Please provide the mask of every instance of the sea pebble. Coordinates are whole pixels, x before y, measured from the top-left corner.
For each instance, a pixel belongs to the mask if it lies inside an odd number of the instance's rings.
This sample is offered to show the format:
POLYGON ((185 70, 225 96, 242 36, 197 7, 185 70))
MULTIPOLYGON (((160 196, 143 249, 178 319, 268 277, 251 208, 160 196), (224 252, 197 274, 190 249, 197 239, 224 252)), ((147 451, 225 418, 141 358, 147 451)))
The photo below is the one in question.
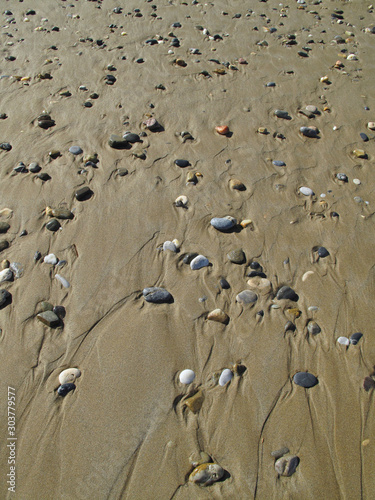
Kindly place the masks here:
POLYGON ((299 188, 300 193, 306 196, 310 196, 314 195, 313 189, 303 186, 299 188))
POLYGON ((207 320, 209 320, 225 324, 228 324, 229 320, 229 316, 223 311, 220 309, 216 309, 212 311, 207 315, 207 320))
POLYGON ((272 288, 271 282, 267 278, 259 276, 254 276, 250 278, 247 282, 250 288, 258 290, 261 294, 266 294, 270 292, 272 288))
POLYGON ((319 132, 316 128, 317 127, 300 127, 300 131, 304 136, 312 138, 316 138, 319 132))
POLYGON ((246 262, 246 257, 242 249, 235 249, 237 250, 233 250, 228 253, 227 256, 230 261, 231 262, 237 264, 242 264, 246 262))
POLYGON ((8 248, 9 246, 9 242, 6 240, 0 240, 0 252, 8 248))
POLYGON ((165 251, 169 250, 173 252, 177 252, 177 248, 175 244, 171 241, 165 241, 163 245, 163 251, 165 251))
POLYGON ((299 297, 291 287, 287 286, 282 286, 278 291, 276 295, 276 299, 281 300, 289 300, 297 302, 299 299, 299 297))
POLYGON ((271 456, 275 458, 275 460, 276 460, 287 454, 290 451, 289 448, 285 447, 283 447, 279 449, 271 452, 271 456))
POLYGON ((78 155, 83 153, 83 151, 80 146, 72 146, 69 148, 69 152, 74 155, 78 155))
POLYGON ((190 266, 192 270, 196 270, 200 269, 209 265, 209 261, 206 257, 202 255, 198 255, 190 262, 190 266))
POLYGON ((61 319, 63 319, 65 317, 66 313, 65 307, 63 306, 54 306, 53 308, 53 312, 61 319))
POLYGON ((229 187, 234 190, 242 191, 246 190, 246 188, 244 184, 239 180, 235 179, 231 179, 229 182, 229 187))
POLYGON ((57 391, 60 396, 64 397, 70 392, 76 388, 75 384, 71 383, 65 383, 60 386, 57 391))
POLYGON ((229 127, 226 125, 220 125, 222 126, 217 126, 215 127, 215 131, 220 135, 227 135, 229 132, 229 127))
POLYGON ((69 288, 70 286, 70 284, 65 278, 58 274, 56 274, 55 277, 62 285, 65 288, 69 288))
POLYGON ((308 372, 299 372, 294 375, 293 379, 295 383, 296 384, 305 388, 310 388, 318 384, 318 379, 312 374, 308 372))
POLYGON ((11 269, 7 268, 0 272, 0 283, 11 281, 13 278, 13 273, 11 269))
POLYGON ((375 122, 368 122, 367 127, 371 130, 375 130, 375 122))
POLYGON ((1 221, 0 224, 0 233, 4 233, 7 232, 10 227, 10 225, 6 222, 1 221))
POLYGON ((236 302, 243 304, 253 304, 257 301, 258 297, 256 293, 251 290, 245 290, 241 292, 236 296, 236 302))
POLYGON ((0 289, 0 309, 4 307, 10 303, 11 299, 12 296, 11 296, 10 292, 4 289, 0 289))
POLYGON ((182 168, 184 168, 190 165, 190 162, 188 160, 182 159, 176 159, 174 163, 178 166, 182 168))
POLYGON ((185 254, 183 258, 183 263, 189 265, 194 258, 198 256, 199 255, 195 252, 189 252, 185 254))
POLYGON ((46 255, 43 260, 44 262, 52 265, 56 265, 58 261, 57 257, 52 253, 47 255, 46 255))
POLYGON ((295 472, 300 461, 298 457, 290 455, 291 456, 282 456, 284 457, 278 459, 275 464, 275 468, 276 472, 280 475, 289 477, 290 476, 295 472))
POLYGON ((230 287, 230 285, 226 279, 222 277, 220 280, 220 286, 224 289, 229 289, 230 287))
POLYGON ((55 217, 58 219, 66 220, 68 219, 72 219, 74 216, 72 212, 69 209, 65 208, 56 208, 46 207, 45 211, 46 215, 55 217))
POLYGON ((321 331, 321 329, 319 325, 314 321, 310 321, 307 326, 307 328, 308 332, 312 335, 316 335, 320 333, 321 331))
POLYGON ((233 377, 233 372, 229 369, 224 369, 221 374, 219 380, 219 385, 222 386, 226 385, 233 377))
POLYGON ((188 204, 188 200, 187 196, 184 195, 180 195, 182 196, 177 197, 175 201, 175 206, 178 207, 182 207, 186 208, 187 204, 188 204))
POLYGON ((350 344, 355 345, 356 345, 361 338, 362 338, 363 334, 359 332, 357 333, 355 333, 350 336, 350 344))
POLYGON ((143 123, 143 124, 149 131, 157 130, 160 126, 156 119, 154 118, 147 118, 143 123))
POLYGON ((361 139, 365 142, 368 142, 369 138, 368 137, 365 133, 360 133, 360 135, 361 139))
MULTIPOLYGON (((200 390, 197 392, 192 396, 184 400, 184 404, 194 413, 197 413, 201 408, 204 400, 204 396, 203 392, 200 390)), ((203 462, 199 462, 201 463, 205 463, 211 459, 207 460, 203 459, 203 462)), ((195 465, 193 464, 194 467, 201 464, 197 464, 195 465)))
POLYGON ((122 137, 118 135, 112 134, 109 139, 108 142, 109 146, 115 149, 125 149, 129 147, 129 144, 127 140, 122 137))
POLYGON ((193 370, 190 369, 186 369, 182 371, 179 376, 179 379, 182 384, 189 384, 193 382, 195 378, 195 374, 193 370))
POLYGON ((234 218, 230 216, 225 216, 227 217, 220 218, 214 217, 216 218, 212 218, 210 222, 212 226, 216 229, 220 231, 227 231, 231 229, 237 224, 237 220, 234 218))
POLYGON ((366 376, 363 383, 363 387, 367 392, 375 388, 375 381, 372 377, 366 376))
POLYGON ((192 472, 189 477, 189 481, 204 486, 208 486, 219 480, 223 477, 224 473, 224 469, 219 465, 215 463, 208 463, 197 466, 192 472))
POLYGON ((141 140, 139 135, 134 133, 128 132, 123 135, 123 140, 124 138, 127 142, 132 143, 140 142, 140 140, 141 140))
POLYGON ((361 181, 359 179, 355 178, 354 180, 353 178, 353 183, 357 185, 360 185, 361 183, 361 181))
POLYGON ((37 314, 37 319, 46 325, 52 328, 54 328, 60 325, 60 321, 59 317, 52 311, 48 310, 37 314))
POLYGON ((367 155, 365 151, 361 149, 354 149, 353 151, 353 155, 358 158, 367 158, 367 155))
POLYGON ((324 258, 330 255, 329 251, 324 247, 319 247, 317 251, 318 255, 320 258, 324 258))
POLYGON ((57 219, 52 219, 45 225, 46 229, 52 232, 55 232, 60 229, 61 225, 57 219))
POLYGON ((161 303, 169 303, 173 301, 173 297, 172 296, 166 289, 158 287, 148 287, 143 290, 143 295, 146 301, 148 302, 160 304, 161 303))
POLYGON ((279 167, 286 166, 285 162, 280 160, 275 160, 271 163, 274 163, 272 164, 279 167))
POLYGON ((341 336, 337 339, 337 342, 343 345, 349 345, 350 343, 349 339, 347 337, 341 336))
POLYGON ((67 383, 74 383, 76 379, 80 377, 81 375, 81 371, 77 368, 69 368, 62 371, 59 376, 59 382, 62 386, 63 385, 67 383))
POLYGON ((84 201, 88 199, 92 196, 93 192, 91 190, 88 186, 84 186, 80 188, 75 192, 75 198, 79 201, 84 201))
POLYGON ((277 118, 282 118, 286 119, 290 118, 289 113, 287 111, 279 110, 278 109, 274 111, 275 116, 279 117, 277 118))

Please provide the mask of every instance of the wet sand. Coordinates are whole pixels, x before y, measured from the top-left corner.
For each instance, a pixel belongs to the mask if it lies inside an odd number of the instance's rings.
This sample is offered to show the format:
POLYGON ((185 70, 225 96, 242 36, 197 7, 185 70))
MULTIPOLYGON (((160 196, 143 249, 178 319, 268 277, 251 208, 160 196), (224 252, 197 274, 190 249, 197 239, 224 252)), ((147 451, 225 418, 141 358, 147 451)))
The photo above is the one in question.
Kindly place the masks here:
POLYGON ((8 491, 9 448, 1 454, 0 498, 35 499, 149 500, 226 499, 372 499, 374 490, 374 390, 362 387, 375 366, 374 303, 374 132, 366 127, 375 117, 373 89, 375 35, 365 30, 375 25, 369 2, 326 1, 304 6, 293 1, 284 7, 277 1, 242 3, 141 2, 29 1, 2 3, 1 17, 0 112, 0 142, 12 144, 11 151, 0 150, 1 207, 0 220, 11 226, 0 239, 10 242, 0 257, 23 265, 23 275, 0 286, 11 293, 11 301, 0 310, 1 345, 2 443, 11 442, 6 411, 8 386, 15 389, 16 412, 15 493, 8 491), (187 480, 193 469, 189 456, 202 450, 226 471, 223 479, 205 488, 187 480), (255 304, 236 303, 237 294, 246 289, 252 262, 258 262, 273 288, 266 294, 258 290, 255 304), (301 460, 293 476, 278 476, 271 452, 284 447, 301 460), (65 308, 66 314, 58 328, 50 328, 38 320, 42 300, 65 308), (46 207, 67 207, 75 216, 54 233, 46 229, 46 207), (60 372, 69 366, 82 370, 75 389, 63 397, 57 393, 60 372), (253 222, 226 234, 211 226, 211 218, 229 216, 253 222), (140 142, 119 150, 108 146, 109 136, 129 131, 141 135, 140 142), (171 292, 173 303, 147 303, 141 291, 155 285, 171 292), (211 265, 195 271, 182 261, 189 251, 206 256, 211 265), (292 382, 297 371, 315 374, 319 384, 306 390, 292 382), (244 368, 225 386, 218 385, 218 377, 225 367, 235 371, 235 363, 244 368), (286 284, 299 295, 298 301, 276 300, 276 292, 286 284), (200 389, 205 399, 196 414, 184 402, 200 389), (220 307, 230 318, 227 325, 207 320, 208 313, 220 307), (240 265, 228 261, 228 252, 242 248, 247 263, 240 265), (193 384, 181 385, 178 374, 188 367, 196 372, 193 384), (340 345, 336 339, 358 332, 364 334, 356 345, 340 345), (56 124, 48 129, 39 128, 37 119, 44 110, 56 124), (160 250, 164 242, 177 238, 181 245, 178 253, 160 250), (90 186, 91 198, 79 202, 74 195, 81 186, 90 186), (29 170, 30 162, 37 162, 50 179, 43 180, 29 170), (50 252, 67 263, 56 267, 42 261, 50 252), (319 131, 317 138, 304 137, 299 129, 315 125, 319 131), (162 127, 153 133, 142 123, 153 116, 162 127), (312 119, 298 112, 309 104, 319 109, 312 119), (228 186, 231 179, 239 179, 247 189, 238 192, 228 186), (84 155, 98 154, 98 164, 85 166, 84 155), (187 208, 174 206, 179 195, 188 196, 187 208), (214 130, 217 125, 228 125, 230 133, 224 137, 214 130), (322 331, 311 335, 307 327, 314 320, 322 331), (275 117, 276 109, 288 111, 290 120, 275 117), (187 158, 191 166, 179 168, 174 160, 187 158), (71 284, 65 289, 55 277, 58 273, 71 284), (188 174, 199 172, 195 184, 186 182, 188 174), (81 146, 83 154, 71 155, 70 146, 81 146), (315 193, 307 197, 298 190, 303 185, 315 193), (329 256, 318 257, 317 248, 327 248, 329 256), (342 9, 342 25, 331 14, 342 9), (366 158, 355 157, 355 149, 364 149, 366 158), (13 170, 22 160, 27 172, 13 170), (106 83, 108 73, 117 79, 111 86, 106 83), (48 154, 55 149, 62 153, 55 160, 48 154), (347 182, 338 180, 337 173, 346 173, 347 182), (219 286, 223 276, 231 288, 219 286), (175 36, 181 47, 170 46, 175 36), (333 68, 338 59, 344 67, 333 68), (346 59, 353 52, 358 60, 346 59))

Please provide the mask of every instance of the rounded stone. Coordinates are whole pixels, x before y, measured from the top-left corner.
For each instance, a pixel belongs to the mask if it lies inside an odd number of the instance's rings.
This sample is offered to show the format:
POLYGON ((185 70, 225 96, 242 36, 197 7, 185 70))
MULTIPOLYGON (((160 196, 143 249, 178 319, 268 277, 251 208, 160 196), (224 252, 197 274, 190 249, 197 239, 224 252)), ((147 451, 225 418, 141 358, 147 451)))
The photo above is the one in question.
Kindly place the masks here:
POLYGON ((293 376, 294 383, 300 386, 305 388, 309 388, 313 387, 318 384, 318 379, 312 374, 308 372, 298 372, 293 376))
POLYGON ((61 225, 57 219, 52 219, 45 225, 46 229, 52 232, 58 231, 61 226, 61 225))
POLYGON ((375 122, 368 122, 367 127, 371 130, 375 130, 375 122))
POLYGON ((11 296, 10 292, 4 289, 0 289, 0 309, 1 309, 10 303, 11 299, 12 296, 11 296))
POLYGON ((310 127, 300 127, 300 130, 301 134, 307 137, 312 138, 316 138, 319 132, 318 132, 316 128, 310 127))
POLYGON ((320 333, 321 331, 321 329, 319 325, 314 321, 310 321, 307 326, 307 328, 308 332, 312 335, 316 335, 320 333))
POLYGON ((350 336, 350 344, 355 345, 356 345, 361 338, 362 338, 363 334, 359 332, 355 333, 350 336))
POLYGON ((329 251, 324 247, 319 247, 317 251, 318 255, 320 258, 324 258, 330 255, 329 251))
POLYGON ((212 311, 207 315, 207 320, 218 322, 224 324, 228 324, 229 320, 229 316, 223 311, 220 309, 216 309, 212 311))
POLYGON ((189 477, 189 481, 204 486, 208 486, 219 480, 223 477, 224 473, 224 469, 219 465, 215 463, 208 463, 197 466, 192 472, 189 477))
POLYGON ((347 345, 347 347, 350 343, 349 339, 347 337, 341 336, 337 339, 337 342, 341 344, 342 345, 347 345))
POLYGON ((124 138, 127 142, 132 143, 140 142, 140 138, 138 134, 133 133, 129 132, 128 132, 123 135, 123 140, 124 138))
POLYGON ((368 136, 364 133, 360 133, 360 134, 361 139, 365 142, 368 142, 369 140, 368 136))
POLYGON ((146 301, 148 302, 160 304, 161 303, 169 303, 173 301, 173 297, 172 296, 166 289, 158 287, 148 287, 150 288, 145 288, 143 291, 143 295, 146 301))
POLYGON ((286 166, 285 162, 280 160, 275 160, 271 163, 274 163, 272 164, 278 167, 281 167, 286 166))
POLYGON ((74 155, 78 155, 83 153, 83 151, 80 146, 72 146, 69 148, 69 152, 74 155))
POLYGON ((187 196, 183 195, 182 195, 178 197, 177 197, 175 201, 175 206, 178 207, 182 207, 186 208, 188 203, 188 199, 187 196))
POLYGON ((219 385, 221 386, 225 386, 233 377, 234 376, 232 371, 229 369, 224 369, 221 374, 219 380, 219 385))
POLYGON ((271 452, 271 456, 275 458, 275 460, 276 460, 287 454, 290 451, 289 448, 285 447, 283 447, 279 449, 271 452))
POLYGON ((48 310, 37 314, 37 319, 49 327, 54 328, 59 326, 60 325, 60 321, 59 317, 52 311, 48 310))
POLYGON ((316 106, 312 105, 307 105, 305 109, 310 112, 316 114, 318 113, 318 108, 316 106))
POLYGON ((75 198, 79 201, 84 201, 89 199, 94 194, 88 186, 83 186, 75 192, 75 198))
POLYGON ((265 294, 269 293, 272 289, 271 281, 266 278, 259 276, 255 276, 250 278, 247 282, 250 288, 258 290, 261 294, 265 294))
POLYGON ((182 371, 179 376, 179 381, 183 384, 189 384, 193 382, 195 378, 195 374, 193 370, 189 369, 186 369, 182 371))
POLYGON ((247 189, 246 188, 245 186, 240 180, 236 179, 231 179, 229 182, 229 187, 233 190, 243 191, 247 189))
POLYGON ((6 222, 1 221, 0 224, 0 233, 4 233, 7 232, 10 227, 10 225, 6 222))
POLYGON ((188 254, 187 252, 183 258, 183 263, 189 265, 191 265, 190 264, 194 258, 198 256, 199 255, 195 252, 189 252, 188 254))
POLYGON ((233 263, 241 265, 242 264, 246 262, 246 257, 242 249, 235 249, 237 250, 233 250, 227 254, 228 259, 233 263))
POLYGON ((220 231, 225 231, 223 232, 230 230, 237 224, 237 220, 234 218, 230 216, 225 216, 227 217, 220 218, 214 217, 216 218, 212 218, 210 222, 212 226, 216 229, 220 231))
POLYGON ((125 149, 129 147, 129 144, 127 140, 122 137, 118 135, 112 134, 109 139, 108 142, 109 146, 115 149, 125 149))
POLYGON ((197 255, 190 263, 190 267, 192 270, 196 270, 200 269, 209 265, 209 261, 206 257, 202 255, 197 255))
POLYGON ((144 121, 143 124, 147 129, 151 131, 156 130, 159 128, 159 125, 156 119, 152 117, 144 121))
POLYGON ((289 113, 286 111, 276 109, 274 113, 277 117, 286 119, 290 118, 289 113))
POLYGON ((1 271, 0 272, 0 283, 11 281, 13 278, 13 273, 11 269, 7 268, 1 271))
POLYGON ((278 459, 275 464, 275 468, 276 472, 280 475, 289 477, 290 476, 295 472, 300 461, 298 457, 290 455, 291 456, 282 456, 284 457, 278 459))
POLYGON ((41 168, 38 164, 37 162, 34 162, 30 163, 29 167, 29 171, 33 173, 37 173, 40 172, 41 168))
POLYGON ((245 290, 241 292, 236 296, 236 302, 243 304, 253 304, 257 301, 258 297, 256 293, 251 290, 245 290))
POLYGON ((73 214, 69 209, 65 208, 54 208, 46 207, 46 215, 55 217, 58 219, 66 220, 69 219, 73 219, 74 215, 73 214))
POLYGON ((287 286, 282 286, 278 291, 276 295, 276 299, 281 300, 289 300, 297 302, 299 299, 299 297, 291 287, 287 286))
POLYGON ((163 251, 167 251, 167 250, 171 251, 175 253, 177 252, 177 248, 175 244, 171 241, 165 241, 163 245, 163 251))
POLYGON ((81 375, 81 371, 77 368, 69 368, 62 371, 59 376, 59 383, 62 385, 69 383, 74 383, 76 379, 80 377, 81 375))
POLYGON ((0 243, 0 252, 8 248, 9 246, 9 242, 6 240, 1 240, 0 243))
POLYGON ((71 383, 65 383, 67 384, 62 384, 58 389, 57 391, 60 396, 65 397, 68 393, 72 391, 76 388, 75 384, 71 383))
POLYGON ((182 159, 176 159, 174 163, 178 166, 182 168, 184 168, 190 165, 190 162, 188 160, 182 159))
POLYGON ((47 255, 44 258, 44 262, 52 265, 56 265, 58 261, 57 257, 52 253, 47 255))
POLYGON ((345 182, 348 182, 348 178, 346 174, 342 173, 338 173, 337 172, 336 177, 339 181, 345 182))
POLYGON ((300 193, 306 196, 313 196, 314 194, 313 190, 311 188, 304 186, 303 186, 299 188, 300 193))
POLYGON ((225 278, 221 278, 219 284, 220 282, 220 286, 224 289, 228 289, 230 288, 230 284, 228 282, 225 278))

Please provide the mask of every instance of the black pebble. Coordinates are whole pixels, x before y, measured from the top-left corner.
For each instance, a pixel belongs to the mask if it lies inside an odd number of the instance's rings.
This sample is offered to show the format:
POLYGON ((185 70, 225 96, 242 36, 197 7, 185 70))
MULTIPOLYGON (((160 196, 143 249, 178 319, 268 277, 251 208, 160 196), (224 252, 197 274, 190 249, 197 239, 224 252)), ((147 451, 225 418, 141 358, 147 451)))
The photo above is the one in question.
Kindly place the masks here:
POLYGON ((42 180, 42 181, 46 181, 51 179, 51 176, 45 172, 42 172, 36 176, 38 178, 42 180))
POLYGON ((175 164, 178 166, 183 168, 189 166, 190 164, 191 163, 187 160, 181 159, 177 159, 176 161, 175 159, 175 164))
POLYGON ((84 186, 76 191, 75 196, 78 201, 84 201, 89 199, 94 194, 88 186, 84 186))
POLYGON ((228 282, 225 278, 221 278, 220 281, 220 286, 224 289, 228 289, 230 288, 230 284, 228 282))
POLYGON ((250 268, 255 270, 256 269, 262 268, 261 267, 261 265, 256 261, 254 261, 250 263, 250 268))
POLYGON ((296 384, 305 388, 310 388, 318 384, 318 380, 313 374, 306 372, 299 372, 294 375, 293 379, 296 384))
POLYGON ((352 345, 356 345, 363 335, 362 333, 358 332, 353 334, 352 334, 350 338, 350 342, 352 345))
POLYGON ((194 258, 198 256, 198 253, 192 252, 194 253, 188 253, 184 256, 183 261, 183 263, 189 265, 194 258))
POLYGON ((30 164, 29 169, 29 171, 33 173, 36 173, 40 172, 41 168, 37 163, 32 163, 34 164, 30 164))
POLYGON ((63 306, 56 306, 54 307, 53 308, 53 312, 61 319, 63 319, 65 317, 66 313, 65 307, 63 306))
POLYGON ((318 250, 318 254, 320 258, 324 258, 330 255, 330 254, 326 248, 324 247, 319 247, 318 250))
POLYGON ((363 141, 366 142, 369 140, 368 136, 364 133, 360 133, 360 136, 363 141))
POLYGON ((266 278, 266 274, 262 272, 258 271, 251 271, 247 276, 251 278, 251 277, 255 277, 266 278))
POLYGON ((0 289, 0 308, 2 308, 9 304, 11 300, 11 293, 4 289, 0 289))
POLYGON ((58 230, 61 226, 61 225, 57 219, 52 219, 45 225, 46 229, 52 232, 54 232, 58 230))
POLYGON ((20 237, 25 236, 28 234, 27 230, 22 230, 20 234, 20 237))
POLYGON ((299 299, 299 297, 291 287, 287 286, 282 286, 278 291, 276 297, 278 299, 286 299, 297 302, 299 299))
POLYGON ((40 261, 41 255, 42 257, 41 252, 37 251, 36 251, 34 255, 34 260, 36 263, 39 259, 40 261))
POLYGON ((65 383, 67 384, 62 384, 58 389, 57 391, 59 395, 63 397, 67 395, 68 393, 76 388, 75 384, 71 383, 65 383))

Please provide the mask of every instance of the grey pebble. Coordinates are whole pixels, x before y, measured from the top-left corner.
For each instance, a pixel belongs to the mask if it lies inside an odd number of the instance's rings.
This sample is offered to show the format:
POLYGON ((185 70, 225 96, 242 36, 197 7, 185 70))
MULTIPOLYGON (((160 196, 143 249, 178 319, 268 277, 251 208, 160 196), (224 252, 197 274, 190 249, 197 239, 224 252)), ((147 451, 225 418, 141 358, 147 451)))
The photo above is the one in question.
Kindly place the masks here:
POLYGON ((316 335, 320 333, 321 331, 321 329, 319 325, 314 321, 310 321, 307 326, 307 328, 308 332, 312 335, 316 335))
POLYGON ((290 118, 289 113, 286 111, 276 109, 274 113, 275 115, 276 116, 280 118, 286 119, 290 118))
POLYGON ((186 253, 182 260, 184 264, 190 265, 191 261, 196 257, 198 256, 198 253, 194 252, 186 253))
POLYGON ((52 232, 58 231, 61 226, 61 225, 57 219, 52 219, 45 225, 46 229, 52 232))
POLYGON ((297 302, 299 299, 299 297, 291 287, 287 286, 282 286, 278 291, 275 297, 279 300, 284 299, 293 301, 297 302))
POLYGON ((11 297, 11 293, 4 289, 0 289, 0 309, 4 307, 10 303, 11 297))
POLYGON ((74 155, 78 155, 83 153, 83 151, 80 146, 72 146, 69 148, 69 152, 74 155))
POLYGON ((236 301, 240 303, 247 304, 254 303, 257 301, 258 297, 256 293, 250 290, 245 290, 241 292, 236 296, 236 301))
POLYGON ((242 249, 235 249, 237 250, 233 250, 227 254, 228 259, 233 263, 241 265, 242 264, 246 262, 246 257, 242 249))
POLYGON ((355 345, 356 345, 361 338, 362 338, 363 334, 359 332, 355 333, 350 336, 350 344, 355 345))
POLYGON ((76 388, 75 384, 71 383, 68 383, 60 385, 57 391, 60 396, 64 397, 70 392, 76 388))
POLYGON ((158 287, 148 287, 143 290, 143 295, 145 299, 148 302, 161 304, 159 303, 169 303, 173 302, 173 298, 172 296, 166 289, 158 287))
POLYGON ((6 240, 0 240, 0 252, 8 248, 9 246, 9 242, 6 240))
POLYGON ((368 136, 364 133, 360 133, 360 136, 363 141, 366 142, 369 140, 368 136))
POLYGON ((220 286, 224 289, 228 289, 230 288, 230 284, 228 282, 225 278, 221 278, 219 284, 220 282, 220 286))
POLYGON ((4 233, 7 232, 10 227, 10 226, 7 222, 1 221, 0 222, 0 233, 4 233))
POLYGON ((280 160, 275 160, 271 163, 274 163, 272 164, 279 167, 286 166, 285 162, 280 160))
POLYGON ((127 142, 132 143, 140 142, 140 138, 138 134, 133 133, 129 132, 128 132, 123 135, 123 140, 124 138, 127 142))
POLYGON ((279 449, 271 452, 271 456, 275 458, 276 460, 280 458, 284 455, 285 455, 290 452, 289 448, 285 447, 283 447, 279 449))
POLYGON ((220 218, 214 217, 216 218, 212 218, 210 222, 212 226, 216 229, 220 231, 227 231, 231 229, 237 224, 237 220, 233 218, 229 218, 225 217, 224 218, 220 218))
POLYGON ((33 162, 29 164, 29 171, 33 173, 37 173, 40 172, 41 168, 38 164, 37 162, 33 162))
POLYGON ((108 142, 109 146, 115 149, 125 149, 130 146, 129 145, 128 141, 118 135, 112 134, 109 139, 108 142))
POLYGON ((182 168, 184 168, 190 165, 190 162, 188 160, 182 159, 176 159, 174 163, 178 166, 182 168))
POLYGON ((317 251, 318 254, 320 258, 324 258, 330 255, 329 251, 324 247, 319 247, 317 251))
POLYGON ((293 379, 296 384, 305 388, 309 388, 313 387, 318 384, 318 379, 312 374, 308 372, 299 372, 294 375, 293 379))

